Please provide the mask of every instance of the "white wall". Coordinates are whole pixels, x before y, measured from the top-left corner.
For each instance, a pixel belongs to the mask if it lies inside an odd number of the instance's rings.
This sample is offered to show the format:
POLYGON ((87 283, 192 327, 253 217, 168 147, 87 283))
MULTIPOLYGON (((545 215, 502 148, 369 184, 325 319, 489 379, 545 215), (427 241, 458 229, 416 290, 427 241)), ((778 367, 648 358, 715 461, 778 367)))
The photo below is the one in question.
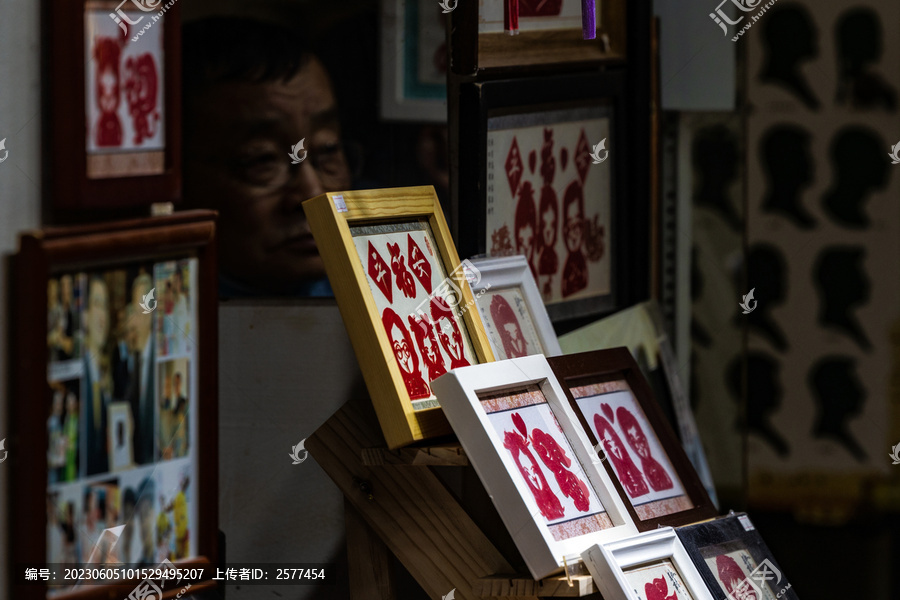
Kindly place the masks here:
POLYGON ((10 598, 6 583, 11 579, 7 564, 12 550, 9 546, 8 532, 9 462, 15 460, 16 444, 8 423, 9 402, 7 341, 9 336, 8 271, 5 258, 17 249, 17 236, 20 231, 38 226, 40 214, 40 54, 39 15, 40 3, 33 0, 0 0, 0 139, 6 138, 7 159, 0 165, 0 254, 4 259, 0 271, 0 387, 0 439, 8 438, 6 446, 9 453, 6 463, 0 464, 0 600, 10 598))

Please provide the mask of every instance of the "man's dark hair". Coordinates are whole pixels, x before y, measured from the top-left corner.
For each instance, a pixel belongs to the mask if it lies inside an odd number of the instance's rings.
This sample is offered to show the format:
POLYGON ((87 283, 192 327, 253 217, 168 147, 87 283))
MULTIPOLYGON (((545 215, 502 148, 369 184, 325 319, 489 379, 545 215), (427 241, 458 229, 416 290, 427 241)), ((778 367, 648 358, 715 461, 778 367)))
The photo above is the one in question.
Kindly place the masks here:
POLYGON ((182 74, 184 100, 189 100, 214 85, 225 82, 240 81, 258 83, 290 80, 305 66, 309 59, 308 51, 300 41, 300 36, 281 26, 252 19, 233 17, 212 17, 185 24, 182 28, 182 74))

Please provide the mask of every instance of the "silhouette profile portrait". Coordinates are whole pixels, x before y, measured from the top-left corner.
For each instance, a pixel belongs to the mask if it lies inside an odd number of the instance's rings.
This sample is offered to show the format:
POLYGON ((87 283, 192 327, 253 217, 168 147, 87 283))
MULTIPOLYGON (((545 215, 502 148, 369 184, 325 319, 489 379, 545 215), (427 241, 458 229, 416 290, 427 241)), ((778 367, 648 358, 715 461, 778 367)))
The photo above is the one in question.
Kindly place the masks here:
POLYGON ((814 58, 818 55, 817 35, 810 12, 803 5, 786 3, 777 5, 764 17, 762 37, 764 48, 763 66, 759 74, 760 81, 778 86, 793 94, 810 110, 819 110, 820 104, 800 69, 801 63, 814 58))
POLYGON ((832 246, 824 249, 817 258, 813 268, 815 285, 819 296, 818 323, 824 327, 836 329, 854 340, 863 350, 870 351, 873 347, 854 313, 857 308, 867 303, 870 297, 871 284, 863 269, 862 261, 865 256, 864 248, 856 246, 832 246))
MULTIPOLYGON (((746 356, 747 366, 747 387, 746 422, 748 431, 759 435, 781 458, 790 455, 789 445, 779 432, 775 429, 770 420, 771 416, 780 406, 783 393, 780 381, 780 366, 777 360, 768 354, 757 351, 749 351, 746 356)), ((734 400, 740 401, 742 394, 742 356, 737 356, 731 362, 726 371, 726 384, 734 400)))
POLYGON ((866 461, 867 454, 850 432, 848 426, 848 420, 861 414, 866 395, 865 390, 855 373, 855 359, 843 356, 828 356, 819 360, 811 369, 808 376, 808 381, 818 408, 813 428, 813 437, 831 439, 841 444, 860 462, 866 461))
POLYGON ((724 125, 715 125, 698 131, 692 145, 692 162, 698 181, 693 197, 694 204, 715 211, 734 230, 739 231, 742 226, 742 219, 735 209, 729 196, 729 188, 736 177, 739 157, 738 141, 735 135, 724 125))
POLYGON ((869 70, 870 65, 880 60, 883 53, 882 30, 877 13, 869 8, 855 8, 847 11, 840 16, 837 23, 835 33, 838 57, 838 79, 836 97, 836 103, 858 109, 884 108, 893 111, 897 105, 896 91, 879 75, 869 70))
POLYGON ((757 302, 756 308, 747 315, 737 314, 738 321, 744 317, 751 331, 765 338, 777 349, 782 351, 788 349, 788 343, 780 327, 770 314, 771 310, 785 301, 787 294, 787 269, 785 260, 782 254, 775 246, 765 243, 757 243, 750 248, 747 255, 748 287, 755 289, 754 296, 757 302))
POLYGON ((867 128, 853 126, 841 129, 832 140, 829 151, 834 179, 831 186, 823 196, 823 207, 831 219, 840 225, 850 228, 866 228, 871 220, 864 211, 864 203, 874 190, 882 189, 886 183, 888 166, 885 148, 888 147, 875 132, 867 128))
POLYGON ((806 229, 814 227, 815 221, 802 204, 802 190, 808 187, 813 181, 814 162, 810 150, 811 135, 804 129, 794 125, 781 124, 772 127, 766 131, 760 142, 760 161, 766 176, 766 190, 761 207, 764 212, 783 216, 799 228, 806 229))

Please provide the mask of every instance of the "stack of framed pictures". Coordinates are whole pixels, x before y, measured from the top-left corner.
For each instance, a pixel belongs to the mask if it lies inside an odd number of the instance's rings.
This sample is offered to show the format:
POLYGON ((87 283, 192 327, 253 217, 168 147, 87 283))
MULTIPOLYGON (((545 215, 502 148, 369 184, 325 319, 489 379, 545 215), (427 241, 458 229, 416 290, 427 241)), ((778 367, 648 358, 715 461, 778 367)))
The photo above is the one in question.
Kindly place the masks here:
MULTIPOLYGON (((56 565, 59 577, 44 589, 31 585, 16 591, 16 598, 44 598, 47 593, 66 597, 73 580, 62 581, 62 567, 106 563, 156 567, 164 560, 187 564, 210 563, 217 560, 217 418, 216 413, 217 309, 214 249, 214 212, 196 211, 165 217, 22 234, 15 267, 17 361, 14 371, 13 431, 30 433, 11 440, 18 450, 14 464, 12 514, 19 515, 11 534, 17 562, 56 565), (46 497, 46 510, 36 510, 23 499, 46 497)), ((110 588, 92 582, 78 597, 106 597, 110 588)))

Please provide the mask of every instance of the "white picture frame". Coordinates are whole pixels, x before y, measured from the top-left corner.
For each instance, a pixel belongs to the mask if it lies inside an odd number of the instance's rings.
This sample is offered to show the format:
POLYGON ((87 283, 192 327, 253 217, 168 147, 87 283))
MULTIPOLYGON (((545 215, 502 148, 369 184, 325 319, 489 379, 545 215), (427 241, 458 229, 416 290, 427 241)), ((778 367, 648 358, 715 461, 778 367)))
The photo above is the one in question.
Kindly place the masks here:
POLYGON ((522 356, 509 353, 504 347, 503 334, 499 329, 492 315, 496 310, 496 298, 504 298, 513 310, 520 326, 519 330, 525 343, 525 355, 540 354, 547 356, 557 356, 562 354, 558 339, 526 258, 521 255, 491 258, 486 257, 469 260, 481 275, 481 285, 484 292, 475 296, 475 300, 495 356, 498 360, 522 356), (513 306, 514 302, 509 302, 508 296, 514 293, 516 300, 521 299, 521 306, 513 306), (539 345, 536 352, 530 347, 534 340, 539 345), (524 315, 529 323, 519 323, 524 315))
POLYGON ((690 557, 672 527, 664 527, 623 539, 594 545, 582 553, 581 557, 588 569, 598 589, 605 600, 646 600, 646 596, 635 591, 626 573, 637 567, 644 567, 655 562, 666 561, 673 565, 686 589, 688 595, 677 594, 678 600, 714 600, 690 557))
POLYGON ((449 56, 445 57, 443 81, 437 81, 440 74, 437 65, 432 64, 446 38, 439 3, 428 0, 380 0, 381 29, 380 52, 380 115, 383 120, 440 123, 446 123, 448 107, 447 99, 446 72, 449 56))
MULTIPOLYGON (((591 545, 621 539, 635 534, 637 530, 611 479, 593 451, 546 359, 542 354, 454 369, 432 382, 432 389, 437 394, 444 412, 518 548, 532 576, 536 579, 544 578, 579 560, 581 552, 591 545), (588 508, 579 510, 576 496, 561 492, 565 505, 554 519, 547 517, 546 504, 538 505, 536 489, 558 501, 559 477, 555 470, 545 477, 541 464, 528 452, 524 452, 531 460, 531 468, 521 466, 518 449, 515 454, 504 444, 515 431, 506 431, 502 440, 495 417, 515 419, 516 414, 524 413, 533 424, 549 413, 559 426, 558 430, 548 430, 565 457, 572 461, 567 466, 583 493, 578 497, 588 508), (541 396, 546 401, 509 410, 494 410, 489 414, 484 404, 490 402, 504 403, 509 397, 529 395, 541 396), (573 507, 574 519, 562 513, 573 507), (497 400, 485 399, 486 394, 497 400)), ((530 437, 521 436, 526 447, 539 439, 535 434, 546 437, 547 433, 534 427, 530 437)), ((521 431, 528 429, 520 415, 521 431)), ((536 449, 544 464, 549 466, 546 458, 536 449)), ((544 451, 551 446, 542 444, 544 451)))

